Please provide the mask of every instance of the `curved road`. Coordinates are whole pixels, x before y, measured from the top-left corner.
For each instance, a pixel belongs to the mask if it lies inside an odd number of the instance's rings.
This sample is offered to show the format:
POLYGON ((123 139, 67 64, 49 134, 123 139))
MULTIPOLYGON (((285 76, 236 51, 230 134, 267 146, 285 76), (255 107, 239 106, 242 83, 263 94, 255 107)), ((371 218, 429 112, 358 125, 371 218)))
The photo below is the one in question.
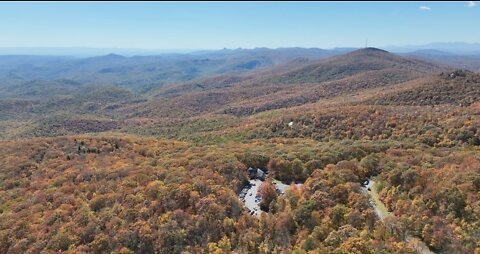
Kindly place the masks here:
MULTIPOLYGON (((373 206, 376 213, 382 222, 387 216, 395 216, 391 213, 390 213, 383 203, 379 198, 379 195, 376 190, 375 186, 375 182, 370 179, 368 185, 365 187, 366 191, 370 197, 372 206, 373 206), (370 191, 367 189, 370 188, 370 191)), ((434 252, 430 251, 425 243, 420 239, 409 234, 406 238, 405 242, 409 243, 413 243, 413 247, 418 253, 423 254, 434 254, 434 252)))

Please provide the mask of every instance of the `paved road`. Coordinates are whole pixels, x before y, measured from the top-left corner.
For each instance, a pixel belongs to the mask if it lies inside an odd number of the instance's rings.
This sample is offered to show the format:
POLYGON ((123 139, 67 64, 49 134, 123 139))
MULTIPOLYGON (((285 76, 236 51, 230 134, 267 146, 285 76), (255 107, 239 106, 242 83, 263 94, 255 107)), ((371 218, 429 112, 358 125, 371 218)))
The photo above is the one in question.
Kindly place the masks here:
MULTIPOLYGON (((252 215, 259 215, 263 212, 260 209, 259 205, 261 201, 261 199, 259 195, 258 190, 263 181, 257 179, 253 179, 249 181, 251 186, 246 193, 244 200, 245 206, 249 211, 254 213, 252 215)), ((278 180, 274 179, 271 181, 273 182, 276 189, 279 193, 280 194, 284 194, 287 189, 290 188, 290 185, 285 184, 278 180)), ((296 186, 300 188, 303 184, 298 183, 300 184, 296 184, 296 186)))
MULTIPOLYGON (((371 203, 381 221, 383 221, 386 217, 391 216, 395 216, 391 213, 390 213, 383 203, 379 198, 379 194, 376 192, 375 183, 374 181, 370 180, 368 185, 365 188, 366 192, 367 192, 371 199, 371 203), (370 191, 367 191, 369 187, 370 191)), ((423 254, 434 254, 434 252, 430 251, 427 246, 423 241, 416 237, 410 235, 406 237, 406 242, 411 244, 418 253, 423 254)))
POLYGON ((254 215, 259 215, 261 212, 259 205, 261 199, 257 198, 258 193, 258 189, 263 182, 260 180, 256 179, 254 180, 250 180, 251 187, 248 191, 245 197, 245 205, 249 210, 254 212, 254 215))

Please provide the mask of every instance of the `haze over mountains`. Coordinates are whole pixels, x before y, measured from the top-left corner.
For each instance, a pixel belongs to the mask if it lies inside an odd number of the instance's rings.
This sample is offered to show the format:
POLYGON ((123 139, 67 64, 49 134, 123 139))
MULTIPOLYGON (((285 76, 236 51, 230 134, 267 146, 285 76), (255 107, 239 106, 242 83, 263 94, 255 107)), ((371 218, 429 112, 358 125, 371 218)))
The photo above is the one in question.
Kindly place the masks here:
POLYGON ((341 50, 328 51, 317 49, 309 49, 293 48, 276 50, 265 49, 247 50, 225 50, 210 52, 201 52, 194 54, 170 54, 155 56, 141 56, 125 57, 120 55, 112 54, 87 58, 58 57, 28 56, 0 56, 0 76, 8 83, 17 84, 27 80, 40 79, 65 79, 98 85, 107 83, 127 87, 132 89, 145 90, 168 83, 190 80, 207 75, 220 74, 227 72, 239 72, 268 67, 294 60, 296 58, 317 59, 345 52, 341 50))
MULTIPOLYGON (((112 54, 116 54, 124 56, 141 56, 167 54, 198 54, 216 51, 216 50, 181 49, 168 49, 170 50, 152 49, 122 48, 99 48, 77 47, 0 47, 0 55, 30 55, 53 56, 64 56, 81 57, 81 58, 105 55, 112 54)), ((450 42, 438 42, 419 45, 394 45, 396 46, 391 45, 380 47, 394 53, 410 53, 416 51, 423 51, 425 50, 443 52, 451 54, 470 55, 480 55, 480 43, 450 42)), ((326 49, 329 50, 341 50, 358 49, 358 47, 351 47, 349 48, 344 48, 326 49)))
POLYGON ((469 55, 480 55, 480 43, 451 42, 435 42, 437 43, 432 43, 421 45, 392 46, 386 46, 385 49, 394 52, 401 53, 405 53, 422 50, 432 50, 441 51, 452 54, 469 55))
MULTIPOLYGON (((120 129, 127 129, 134 125, 137 130, 152 127, 150 123, 186 119, 212 114, 222 117, 240 117, 277 109, 294 107, 314 103, 332 98, 363 93, 377 89, 394 89, 414 83, 422 83, 442 73, 450 72, 459 67, 457 62, 446 60, 437 54, 417 54, 397 55, 377 48, 327 50, 295 48, 275 49, 258 48, 253 50, 224 50, 191 54, 170 54, 155 56, 142 56, 126 57, 113 54, 87 58, 32 56, 0 56, 0 102, 2 106, 2 119, 3 137, 18 137, 51 135, 120 129)), ((465 68, 474 71, 478 64, 475 58, 456 56, 465 68)))
MULTIPOLYGON (((66 56, 12 55, 0 56, 0 76, 3 81, 2 87, 9 84, 19 84, 26 81, 41 80, 67 79, 78 82, 99 85, 105 84, 116 85, 139 91, 146 91, 165 84, 191 80, 204 76, 234 72, 238 73, 285 64, 291 61, 297 61, 297 63, 308 60, 320 59, 345 53, 355 50, 354 48, 341 48, 332 50, 293 48, 274 49, 259 48, 251 50, 245 49, 210 51, 199 51, 186 54, 162 54, 153 56, 132 56, 128 57, 112 53, 100 56, 84 58, 78 58, 66 56)), ((416 50, 402 55, 470 70, 478 70, 480 59, 478 55, 460 55, 434 49, 416 50)))
POLYGON ((426 249, 439 253, 475 253, 479 251, 480 191, 480 102, 480 58, 476 55, 466 55, 432 49, 423 49, 399 54, 376 48, 326 50, 311 48, 259 48, 136 56, 109 54, 91 57, 12 55, 0 56, 0 253, 185 253, 289 253, 293 250, 301 253, 425 253, 426 249), (238 193, 251 186, 248 168, 258 168, 268 173, 258 192, 259 211, 247 211, 238 193), (290 185, 284 193, 277 192, 274 186, 279 181, 290 185), (363 185, 367 179, 376 179, 372 188, 363 185), (382 202, 383 213, 374 202, 382 202))

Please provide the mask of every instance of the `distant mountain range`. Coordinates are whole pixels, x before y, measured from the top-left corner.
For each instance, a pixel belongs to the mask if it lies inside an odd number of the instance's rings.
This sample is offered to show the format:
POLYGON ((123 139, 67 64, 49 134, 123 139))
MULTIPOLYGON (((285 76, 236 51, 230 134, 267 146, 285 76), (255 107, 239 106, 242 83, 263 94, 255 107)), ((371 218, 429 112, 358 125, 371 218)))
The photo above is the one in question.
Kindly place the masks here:
POLYGON ((111 53, 106 55, 83 58, 60 56, 5 55, 0 57, 0 78, 2 82, 0 88, 11 85, 17 85, 32 80, 44 80, 67 79, 82 83, 96 85, 116 85, 139 91, 147 91, 171 83, 187 81, 210 75, 220 75, 226 73, 242 73, 284 64, 293 61, 307 61, 325 58, 348 52, 348 49, 329 50, 297 48, 273 49, 260 48, 250 50, 244 49, 195 52, 191 54, 167 54, 129 57, 111 53))
POLYGON ((466 71, 454 73, 455 69, 480 70, 480 58, 446 53, 436 50, 420 50, 409 53, 396 54, 377 48, 323 50, 298 48, 272 49, 260 48, 195 52, 191 54, 166 54, 158 56, 140 56, 130 57, 114 54, 85 58, 57 56, 0 56, 0 128, 5 130, 4 137, 44 136, 134 128, 137 133, 171 133, 173 125, 160 130, 152 124, 158 121, 186 121, 201 116, 242 119, 259 113, 311 105, 325 101, 352 98, 360 95, 365 96, 365 103, 375 105, 432 105, 450 103, 469 105, 480 95, 477 83, 479 75, 466 71))
POLYGON ((125 48, 101 48, 79 47, 0 47, 0 55, 30 55, 53 56, 64 56, 87 57, 99 56, 103 55, 112 54, 119 54, 124 56, 147 55, 172 54, 170 53, 188 53, 196 50, 180 49, 163 50, 157 49, 147 49, 125 48))
POLYGON ((451 42, 440 42, 438 43, 433 43, 422 45, 417 45, 395 46, 388 46, 383 48, 387 50, 396 53, 409 53, 417 51, 422 51, 426 50, 431 52, 429 53, 438 54, 439 52, 443 52, 448 54, 469 55, 480 55, 480 43, 451 42))
MULTIPOLYGON (((185 54, 198 55, 211 54, 215 52, 215 54, 229 54, 241 52, 253 52, 274 50, 297 52, 301 49, 309 52, 314 51, 321 51, 346 52, 352 51, 359 48, 350 47, 329 49, 313 48, 302 48, 298 47, 273 49, 265 48, 244 49, 240 48, 236 49, 207 50, 189 49, 150 49, 128 48, 101 48, 79 47, 0 47, 0 55, 31 55, 54 56, 60 56, 89 57, 106 55, 111 54, 115 54, 125 56, 146 56, 170 54, 185 54)), ((450 42, 439 42, 420 45, 386 46, 381 48, 394 53, 411 53, 417 51, 428 51, 426 53, 430 53, 437 54, 441 52, 449 54, 472 55, 480 55, 480 43, 450 42)))
MULTIPOLYGON (((14 119, 54 119, 41 124, 46 126, 67 118, 60 114, 68 113, 74 122, 90 122, 82 131, 103 130, 116 127, 135 117, 156 119, 168 117, 181 118, 204 114, 220 114, 244 116, 271 110, 301 105, 374 88, 388 87, 445 71, 450 69, 420 59, 399 56, 380 49, 370 48, 355 50, 328 50, 292 48, 288 49, 225 50, 210 52, 204 52, 199 55, 185 55, 126 57, 114 54, 81 59, 64 57, 0 56, 0 104, 5 122, 14 119), (79 116, 95 118, 97 122, 91 122, 91 118, 78 120, 79 116)), ((45 128, 38 133, 47 133, 50 128, 45 128)))

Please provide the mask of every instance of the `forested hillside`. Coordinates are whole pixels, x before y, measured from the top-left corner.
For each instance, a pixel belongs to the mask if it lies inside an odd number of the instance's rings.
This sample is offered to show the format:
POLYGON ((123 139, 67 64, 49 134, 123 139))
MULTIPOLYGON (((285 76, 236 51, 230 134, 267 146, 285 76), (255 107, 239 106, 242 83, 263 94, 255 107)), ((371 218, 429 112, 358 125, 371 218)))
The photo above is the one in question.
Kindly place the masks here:
POLYGON ((290 49, 226 50, 179 55, 128 57, 113 55, 92 58, 4 56, 0 61, 0 253, 363 253, 417 253, 420 245, 435 253, 480 253, 480 105, 478 101, 480 81, 478 73, 422 58, 394 54, 375 48, 355 50, 290 49), (241 195, 243 189, 251 189, 252 171, 260 172, 257 201, 261 211, 249 211, 241 195), (375 194, 390 216, 383 218, 371 198, 375 194), (373 187, 364 183, 374 179, 373 187))

